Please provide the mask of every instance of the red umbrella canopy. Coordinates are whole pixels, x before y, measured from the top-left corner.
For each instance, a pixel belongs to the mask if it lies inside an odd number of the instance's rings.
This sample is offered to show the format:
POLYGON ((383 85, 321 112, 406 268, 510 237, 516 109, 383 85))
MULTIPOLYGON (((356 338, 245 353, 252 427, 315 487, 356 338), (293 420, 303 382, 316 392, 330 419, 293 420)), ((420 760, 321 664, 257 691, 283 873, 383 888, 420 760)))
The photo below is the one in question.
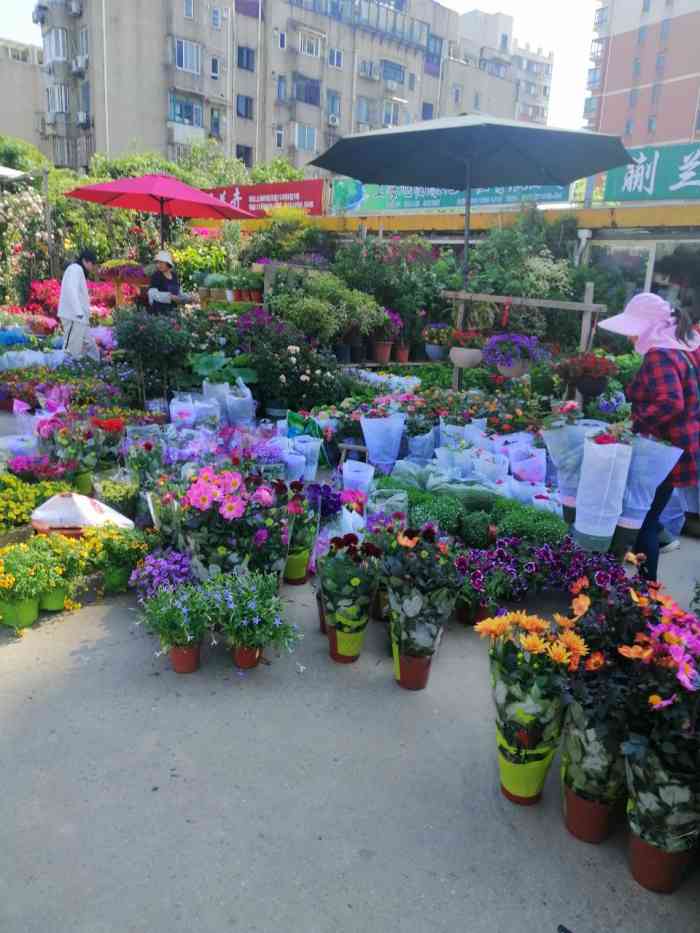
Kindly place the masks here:
POLYGON ((255 219, 254 215, 244 210, 234 208, 222 201, 198 189, 191 187, 171 176, 163 175, 146 175, 136 178, 121 178, 110 182, 83 186, 66 193, 66 195, 106 206, 159 214, 175 217, 212 218, 232 220, 255 219))

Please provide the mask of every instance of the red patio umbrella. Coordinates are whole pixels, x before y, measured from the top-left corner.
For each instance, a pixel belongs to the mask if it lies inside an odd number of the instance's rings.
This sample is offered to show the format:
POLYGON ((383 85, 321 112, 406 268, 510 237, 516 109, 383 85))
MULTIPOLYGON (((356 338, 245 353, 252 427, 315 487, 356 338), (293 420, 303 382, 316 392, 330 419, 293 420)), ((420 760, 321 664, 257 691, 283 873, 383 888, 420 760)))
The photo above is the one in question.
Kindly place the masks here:
POLYGON ((145 175, 137 178, 122 178, 109 182, 83 186, 67 192, 67 196, 88 201, 106 206, 160 214, 161 245, 163 245, 163 216, 199 218, 211 218, 232 220, 255 219, 253 214, 233 207, 205 192, 191 187, 171 176, 165 175, 145 175))

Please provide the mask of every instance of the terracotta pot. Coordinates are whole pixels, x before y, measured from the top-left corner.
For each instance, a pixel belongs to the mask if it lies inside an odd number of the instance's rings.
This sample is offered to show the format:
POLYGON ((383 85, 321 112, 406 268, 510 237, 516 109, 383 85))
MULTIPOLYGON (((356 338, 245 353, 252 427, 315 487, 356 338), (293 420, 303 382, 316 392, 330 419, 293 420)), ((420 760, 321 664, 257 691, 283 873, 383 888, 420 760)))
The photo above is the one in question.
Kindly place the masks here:
POLYGON ((240 302, 242 299, 241 294, 242 296, 242 292, 240 288, 236 288, 232 291, 234 291, 234 302, 240 302))
POLYGON ((186 646, 174 646, 170 648, 169 655, 173 670, 179 674, 186 674, 194 672, 200 668, 200 644, 186 646))
POLYGON ((409 345, 394 345, 394 355, 396 362, 402 363, 406 363, 409 361, 410 349, 409 345))
POLYGON ((319 618, 319 629, 322 634, 327 634, 327 627, 325 609, 322 593, 317 592, 316 596, 319 618))
POLYGON ((573 836, 582 841, 593 844, 600 844, 608 838, 613 830, 618 807, 616 803, 595 802, 584 799, 574 792, 568 785, 564 784, 564 808, 565 824, 568 830, 573 836))
POLYGON ((659 893, 673 893, 680 884, 687 868, 695 857, 695 851, 691 850, 683 852, 673 853, 667 852, 644 841, 634 833, 630 832, 629 855, 630 870, 633 877, 640 885, 649 890, 659 893))
POLYGON ((375 340, 374 343, 374 361, 381 364, 386 364, 389 362, 393 345, 393 341, 375 340))
POLYGON ((474 624, 485 620, 491 617, 493 614, 491 607, 487 606, 480 606, 476 610, 473 619, 474 624))
POLYGON ((483 354, 480 349, 472 348, 465 348, 453 347, 450 351, 450 360, 456 368, 473 368, 480 365, 483 359, 483 354))
POLYGON ((398 681, 399 685, 405 689, 416 691, 425 689, 429 679, 432 661, 432 657, 414 657, 403 655, 399 655, 399 674, 398 681))
POLYGON ((257 648, 252 648, 241 646, 234 646, 231 651, 234 663, 239 669, 251 669, 258 666, 262 653, 261 649, 257 648))
POLYGON ((530 365, 529 361, 525 360, 519 360, 514 362, 512 366, 497 365, 497 369, 499 373, 507 378, 519 378, 529 371, 530 365))
POLYGON ((256 289, 250 291, 250 296, 252 301, 258 303, 262 302, 263 298, 263 294, 261 290, 256 289))

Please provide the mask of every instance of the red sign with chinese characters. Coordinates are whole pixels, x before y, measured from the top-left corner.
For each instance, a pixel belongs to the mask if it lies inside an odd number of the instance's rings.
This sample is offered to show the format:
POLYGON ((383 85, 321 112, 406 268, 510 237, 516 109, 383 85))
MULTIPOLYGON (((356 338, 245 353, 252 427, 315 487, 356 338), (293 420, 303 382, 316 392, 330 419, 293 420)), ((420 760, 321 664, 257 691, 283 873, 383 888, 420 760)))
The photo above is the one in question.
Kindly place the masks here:
POLYGON ((274 183, 254 185, 234 185, 207 189, 209 193, 234 207, 245 210, 257 217, 263 217, 272 209, 282 207, 300 208, 312 215, 323 215, 324 180, 303 180, 305 181, 274 183))

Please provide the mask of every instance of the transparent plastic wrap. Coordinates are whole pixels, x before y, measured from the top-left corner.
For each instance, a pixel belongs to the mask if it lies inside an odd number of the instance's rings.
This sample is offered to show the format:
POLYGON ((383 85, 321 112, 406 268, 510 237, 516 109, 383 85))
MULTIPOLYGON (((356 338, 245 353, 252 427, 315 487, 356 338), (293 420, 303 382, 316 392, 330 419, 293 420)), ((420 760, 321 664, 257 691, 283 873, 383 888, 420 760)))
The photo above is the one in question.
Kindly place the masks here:
POLYGON ((226 416, 230 426, 245 425, 253 423, 255 415, 255 403, 251 391, 239 377, 234 386, 225 396, 222 409, 226 412, 226 416))
POLYGON ((550 457, 556 469, 560 493, 560 500, 565 509, 565 518, 569 509, 569 518, 573 520, 573 512, 576 507, 576 498, 583 458, 585 437, 606 426, 604 422, 588 420, 583 420, 573 424, 563 424, 558 427, 543 430, 542 435, 550 457))
POLYGON ((467 449, 462 449, 446 446, 448 447, 440 447, 435 450, 435 457, 439 469, 443 471, 452 477, 466 478, 470 476, 474 473, 474 461, 471 451, 467 449))
POLYGON ((347 460, 342 465, 343 487, 346 490, 357 490, 367 494, 374 478, 375 470, 375 466, 361 461, 347 460))
POLYGON ((361 426, 365 443, 369 453, 369 461, 384 473, 390 473, 398 457, 406 416, 402 413, 396 413, 384 418, 361 418, 361 426))
POLYGON ((294 438, 294 448, 296 452, 303 455, 305 459, 305 463, 303 479, 308 482, 315 480, 318 468, 319 456, 322 442, 319 438, 311 437, 307 435, 302 435, 294 438))
POLYGON ((440 446, 454 448, 458 448, 464 443, 464 425, 457 425, 446 423, 442 417, 439 425, 440 437, 440 446))
POLYGON ((609 549, 621 512, 632 456, 632 446, 628 444, 597 444, 591 437, 584 440, 584 450, 576 501, 576 516, 573 536, 578 545, 588 551, 604 552, 609 549))
POLYGON ((192 394, 176 392, 169 405, 170 417, 172 423, 185 428, 190 428, 195 424, 196 416, 192 394))
POLYGON ((511 471, 515 479, 529 483, 537 483, 544 484, 546 480, 547 466, 547 455, 546 450, 532 447, 528 448, 519 447, 512 454, 510 459, 511 471))
POLYGON ((432 458, 435 450, 435 432, 432 430, 424 434, 411 436, 407 440, 409 457, 414 462, 424 465, 428 463, 432 458))
POLYGON ((408 493, 403 490, 377 489, 371 491, 365 508, 366 515, 368 516, 379 513, 379 514, 392 515, 398 512, 407 515, 409 507, 408 493))
POLYGON ((223 409, 225 407, 227 398, 231 393, 231 389, 228 382, 216 383, 212 383, 205 379, 202 384, 202 391, 205 399, 216 399, 223 409))
POLYGON ((477 478, 482 479, 489 483, 495 483, 500 480, 505 481, 508 475, 509 469, 509 462, 507 457, 496 454, 490 454, 484 451, 476 452, 473 463, 475 474, 477 478))

